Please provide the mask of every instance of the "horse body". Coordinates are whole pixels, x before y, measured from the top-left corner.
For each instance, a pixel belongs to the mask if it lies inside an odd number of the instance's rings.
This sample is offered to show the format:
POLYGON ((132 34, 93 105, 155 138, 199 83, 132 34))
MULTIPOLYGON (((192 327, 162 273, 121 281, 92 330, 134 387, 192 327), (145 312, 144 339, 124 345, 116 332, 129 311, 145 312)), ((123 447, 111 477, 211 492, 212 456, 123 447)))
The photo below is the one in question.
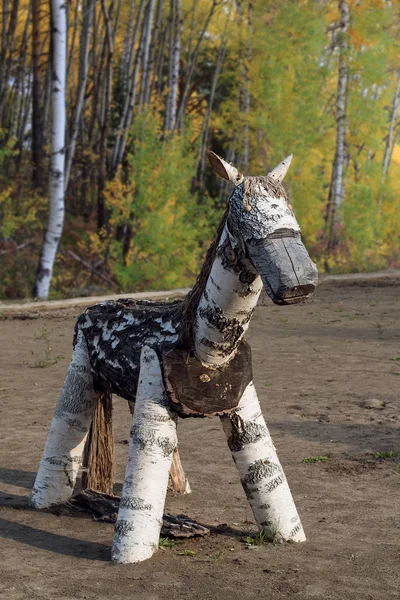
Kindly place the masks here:
POLYGON ((210 152, 210 159, 217 173, 235 184, 227 209, 195 285, 185 300, 168 303, 136 302, 130 299, 104 303, 90 308, 78 319, 75 330, 73 359, 56 410, 30 502, 40 508, 68 500, 72 493, 85 440, 99 395, 104 391, 115 393, 130 401, 136 401, 127 467, 112 554, 116 562, 139 562, 151 556, 156 548, 172 456, 176 448, 175 413, 181 416, 208 416, 219 415, 247 497, 259 527, 274 539, 303 541, 305 537, 288 485, 260 409, 252 378, 250 348, 243 339, 263 287, 274 303, 282 305, 298 302, 313 293, 317 280, 317 271, 301 241, 300 230, 281 182, 292 159, 286 159, 265 177, 244 177, 232 166, 210 152))

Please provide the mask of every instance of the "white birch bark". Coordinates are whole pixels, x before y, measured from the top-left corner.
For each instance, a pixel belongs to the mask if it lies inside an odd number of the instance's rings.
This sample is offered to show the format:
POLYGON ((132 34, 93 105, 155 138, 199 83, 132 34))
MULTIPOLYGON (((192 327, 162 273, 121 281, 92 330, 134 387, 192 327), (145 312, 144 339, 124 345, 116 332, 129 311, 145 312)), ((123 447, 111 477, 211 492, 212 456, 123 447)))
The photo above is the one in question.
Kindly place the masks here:
POLYGON ((170 4, 171 26, 171 42, 169 52, 169 86, 167 102, 167 113, 166 117, 165 130, 170 131, 175 130, 178 104, 179 65, 180 61, 181 47, 182 15, 181 4, 180 0, 171 0, 170 4))
MULTIPOLYGON (((143 31, 146 14, 142 23, 142 35, 138 47, 136 51, 135 62, 132 75, 130 77, 128 84, 128 91, 119 124, 117 129, 111 164, 113 170, 116 170, 122 159, 126 145, 126 141, 131 121, 136 98, 138 77, 143 48, 143 31)), ((145 6, 145 1, 141 0, 138 11, 137 19, 132 41, 132 52, 136 45, 136 42, 143 11, 145 6)), ((133 59, 133 55, 129 59, 129 64, 133 59)))
POLYGON ((259 529, 264 532, 271 541, 276 541, 280 540, 298 542, 306 541, 305 534, 290 491, 288 484, 266 424, 262 415, 254 384, 250 383, 246 389, 237 409, 231 415, 221 417, 221 421, 245 492, 259 529))
POLYGON ((30 504, 36 508, 45 508, 68 501, 72 495, 82 458, 85 442, 93 416, 99 394, 94 391, 89 359, 86 343, 83 333, 79 332, 69 369, 58 401, 33 489, 30 498, 30 504))
POLYGON ((53 59, 52 64, 53 81, 52 90, 52 125, 51 148, 51 160, 49 182, 49 190, 50 208, 48 225, 44 237, 34 288, 34 296, 43 299, 47 299, 51 282, 53 267, 64 224, 64 174, 65 152, 65 120, 66 116, 65 99, 66 57, 67 43, 66 10, 67 6, 63 0, 51 0, 53 22, 52 27, 53 59))
MULTIPOLYGON (((229 361, 236 352, 236 348, 242 339, 249 325, 251 315, 258 301, 262 288, 261 279, 258 275, 250 286, 240 280, 240 274, 227 269, 223 262, 221 257, 217 256, 214 261, 206 286, 198 306, 194 330, 195 334, 195 353, 198 359, 208 366, 218 367, 229 361), (234 319, 242 328, 241 334, 237 339, 236 347, 229 352, 232 342, 228 332, 221 331, 221 328, 216 326, 215 315, 220 315, 227 320, 234 319)), ((226 225, 220 239, 220 247, 224 242, 229 234, 226 225)), ((245 259, 247 263, 247 269, 255 274, 256 272, 249 260, 245 259)))
POLYGON ((130 438, 128 460, 112 550, 112 560, 119 563, 134 563, 141 562, 149 558, 157 551, 170 470, 174 450, 177 445, 176 426, 168 410, 169 404, 165 393, 159 361, 156 352, 147 346, 143 346, 141 354, 140 374, 130 438))
POLYGON ((149 63, 150 46, 151 42, 151 32, 153 23, 153 19, 155 6, 155 0, 149 0, 148 11, 148 17, 145 26, 144 38, 143 47, 142 70, 141 83, 140 87, 139 100, 139 106, 142 106, 144 103, 147 82, 150 76, 148 69, 149 63))
POLYGON ((347 35, 350 17, 349 12, 349 6, 347 0, 340 0, 339 4, 340 12, 340 31, 339 54, 339 69, 336 105, 336 121, 337 125, 336 134, 336 151, 333 165, 328 212, 328 220, 330 220, 329 237, 328 249, 332 249, 338 244, 338 228, 340 224, 340 209, 342 205, 344 197, 344 177, 347 118, 346 106, 347 102, 348 78, 347 55, 348 50, 347 35))
POLYGON ((83 113, 86 88, 89 69, 89 45, 93 20, 94 4, 93 0, 86 0, 83 5, 83 18, 80 39, 79 69, 77 98, 73 116, 70 136, 65 169, 64 188, 66 191, 68 186, 73 158, 75 153, 76 142, 79 130, 79 126, 83 113))

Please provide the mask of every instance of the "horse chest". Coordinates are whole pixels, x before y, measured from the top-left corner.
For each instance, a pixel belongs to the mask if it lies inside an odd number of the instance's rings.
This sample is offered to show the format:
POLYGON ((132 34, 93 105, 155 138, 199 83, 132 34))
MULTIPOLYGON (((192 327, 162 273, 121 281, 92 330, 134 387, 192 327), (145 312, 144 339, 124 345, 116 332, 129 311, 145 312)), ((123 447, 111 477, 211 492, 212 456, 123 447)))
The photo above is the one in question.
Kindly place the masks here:
POLYGON ((182 417, 195 417, 221 415, 230 412, 237 407, 245 389, 252 380, 251 348, 244 340, 240 345, 237 352, 227 365, 214 369, 205 367, 193 354, 189 354, 181 348, 175 348, 163 354, 163 361, 164 379, 173 409, 182 417))

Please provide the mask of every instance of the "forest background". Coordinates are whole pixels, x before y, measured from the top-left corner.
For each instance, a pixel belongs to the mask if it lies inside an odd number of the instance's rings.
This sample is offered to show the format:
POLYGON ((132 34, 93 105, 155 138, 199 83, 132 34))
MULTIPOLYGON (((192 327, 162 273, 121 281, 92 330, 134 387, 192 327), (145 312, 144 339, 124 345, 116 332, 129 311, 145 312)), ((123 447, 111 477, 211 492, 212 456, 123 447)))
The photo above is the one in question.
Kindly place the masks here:
POLYGON ((192 285, 225 207, 230 187, 212 173, 205 156, 210 148, 247 174, 264 175, 291 152, 295 155, 286 182, 306 246, 321 271, 361 271, 400 266, 400 182, 399 173, 400 1, 363 0, 71 0, 66 4, 36 0, 2 0, 0 23, 0 299, 36 297, 39 258, 48 219, 52 129, 57 126, 52 100, 56 69, 54 47, 55 11, 61 8, 66 14, 65 106, 66 110, 63 181, 65 220, 55 262, 50 293, 51 298, 114 292, 171 288, 192 285))

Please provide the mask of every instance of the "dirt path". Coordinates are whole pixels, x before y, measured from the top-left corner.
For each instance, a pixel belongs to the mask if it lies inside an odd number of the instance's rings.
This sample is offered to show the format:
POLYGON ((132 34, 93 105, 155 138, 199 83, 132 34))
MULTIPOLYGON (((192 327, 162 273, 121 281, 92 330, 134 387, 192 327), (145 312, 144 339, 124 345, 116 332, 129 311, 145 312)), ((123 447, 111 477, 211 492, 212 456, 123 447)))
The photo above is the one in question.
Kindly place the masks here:
MULTIPOLYGON (((249 550, 241 540, 252 529, 251 516, 218 420, 188 420, 180 424, 180 450, 194 492, 189 496, 168 496, 167 511, 186 514, 205 524, 229 524, 223 533, 160 550, 153 559, 138 566, 116 566, 109 561, 113 526, 87 519, 30 511, 26 502, 37 469, 54 406, 69 362, 73 323, 81 308, 72 306, 66 311, 51 311, 44 318, 12 319, 0 321, 0 416, 2 427, 0 444, 0 597, 5 600, 42 600, 177 599, 250 600, 257 598, 272 600, 386 600, 399 598, 400 526, 400 458, 379 458, 376 453, 400 452, 399 425, 400 343, 400 283, 384 280, 387 285, 322 285, 314 299, 302 306, 280 308, 266 302, 256 310, 249 337, 253 350, 255 377, 260 399, 309 539, 304 545, 252 546, 249 550), (303 463, 303 458, 329 456, 330 462, 303 463)), ((120 490, 124 471, 130 418, 125 402, 115 399, 115 418, 118 464, 116 490, 120 490)))

